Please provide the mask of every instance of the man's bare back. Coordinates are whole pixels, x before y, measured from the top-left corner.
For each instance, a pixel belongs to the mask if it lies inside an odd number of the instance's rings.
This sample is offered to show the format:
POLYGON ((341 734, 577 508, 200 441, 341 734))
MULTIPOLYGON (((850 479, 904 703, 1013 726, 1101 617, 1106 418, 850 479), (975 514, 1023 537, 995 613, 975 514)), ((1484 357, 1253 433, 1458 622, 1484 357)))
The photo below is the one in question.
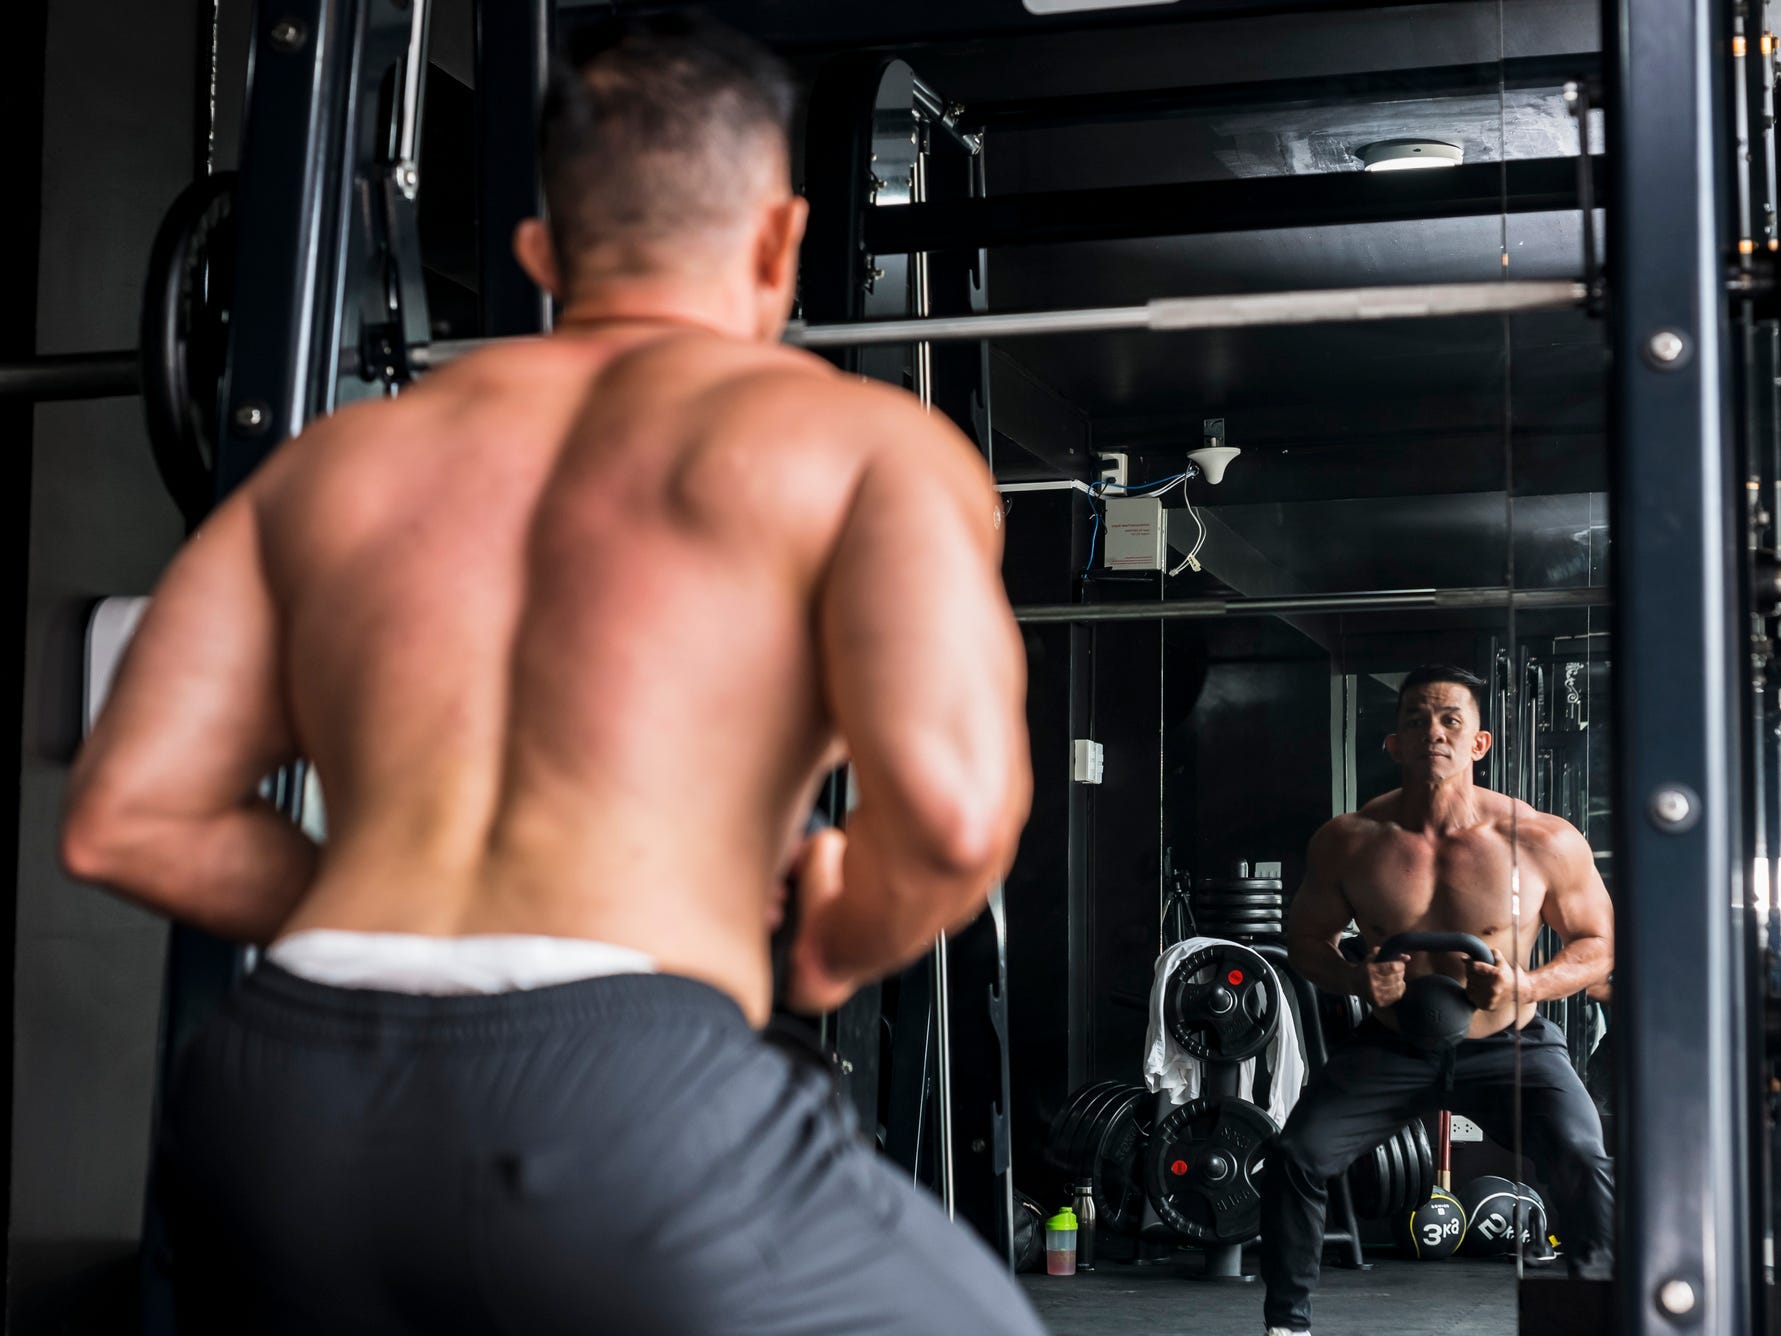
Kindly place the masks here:
POLYGON ((1311 841, 1305 882, 1292 902, 1288 933, 1294 967, 1326 990, 1360 995, 1374 1002, 1382 1024, 1397 1027, 1389 1007, 1402 994, 1404 981, 1437 971, 1466 983, 1477 1010, 1468 1035, 1475 1039, 1532 1020, 1539 1002, 1570 995, 1604 979, 1612 963, 1612 907, 1585 839, 1569 822, 1472 782, 1472 766, 1487 753, 1492 739, 1480 726, 1476 701, 1465 684, 1439 680, 1406 689, 1389 749, 1404 770, 1405 785, 1325 824, 1311 841), (1412 931, 1471 933, 1490 947, 1498 959, 1491 967, 1469 964, 1456 954, 1379 961, 1376 950, 1389 936, 1412 931), (1537 971, 1527 967, 1542 924, 1554 929, 1564 946, 1560 954, 1537 971), (1360 967, 1344 961, 1336 946, 1350 920, 1359 930, 1371 963, 1360 967))
MULTIPOLYGON (((995 564, 999 507, 980 458, 903 394, 846 380, 818 359, 659 323, 625 324, 493 349, 444 370, 397 399, 346 409, 274 456, 193 545, 264 570, 260 617, 251 590, 237 592, 238 655, 275 644, 284 718, 258 718, 256 765, 302 754, 316 765, 328 802, 329 838, 299 894, 208 925, 254 941, 313 927, 451 935, 524 933, 591 938, 641 950, 661 967, 717 984, 760 1021, 769 1005, 767 922, 819 778, 842 754, 838 728, 862 737, 882 773, 871 707, 852 701, 861 674, 939 673, 941 680, 912 690, 949 693, 967 673, 984 689, 934 701, 935 727, 978 707, 991 714, 995 760, 1017 792, 1025 758, 1006 701, 1017 702, 1022 665, 995 564), (891 639, 898 616, 945 581, 948 627, 901 652, 891 639)), ((864 779, 895 800, 919 758, 895 758, 891 780, 864 779)), ((156 603, 182 594, 177 568, 156 603)))

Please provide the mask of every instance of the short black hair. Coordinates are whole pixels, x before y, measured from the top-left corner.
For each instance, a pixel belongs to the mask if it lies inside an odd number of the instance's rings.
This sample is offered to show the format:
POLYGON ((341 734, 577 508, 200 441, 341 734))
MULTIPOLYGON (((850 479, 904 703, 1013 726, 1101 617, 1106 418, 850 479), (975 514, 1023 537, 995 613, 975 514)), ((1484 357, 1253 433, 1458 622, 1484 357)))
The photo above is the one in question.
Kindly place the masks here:
POLYGON ((1481 723, 1485 717, 1487 684, 1482 678, 1463 668, 1452 664, 1429 664, 1418 667, 1408 674, 1400 685, 1397 701, 1397 713, 1401 715, 1404 698, 1409 691, 1416 687, 1438 683, 1452 683, 1466 686, 1471 692, 1481 723))
POLYGON ((542 173, 552 235, 565 283, 588 252, 603 245, 631 251, 680 237, 731 218, 762 168, 763 146, 788 158, 794 92, 788 70, 776 56, 751 38, 703 14, 682 12, 588 23, 568 36, 544 97, 538 134, 542 173))

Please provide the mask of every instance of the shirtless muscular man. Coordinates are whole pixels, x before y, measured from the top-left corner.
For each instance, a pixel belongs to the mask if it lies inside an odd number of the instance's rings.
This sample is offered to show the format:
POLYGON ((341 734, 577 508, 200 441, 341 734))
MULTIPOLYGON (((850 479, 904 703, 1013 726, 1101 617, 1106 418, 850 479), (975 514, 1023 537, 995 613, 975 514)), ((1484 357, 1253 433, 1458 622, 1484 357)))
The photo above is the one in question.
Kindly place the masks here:
POLYGON ((775 891, 796 863, 800 898, 786 985, 793 1005, 826 1011, 975 914, 1010 863, 1030 798, 1023 650, 1000 580, 1000 499, 971 442, 899 389, 858 382, 778 342, 791 305, 806 207, 789 186, 790 83, 771 55, 717 24, 666 15, 607 26, 549 90, 540 136, 549 219, 518 230, 518 258, 562 303, 554 335, 485 349, 386 400, 344 408, 284 446, 200 528, 168 570, 73 776, 62 855, 73 874, 221 936, 267 946, 264 960, 187 1050, 167 1096, 162 1168, 183 1331, 346 1333, 1038 1333, 1038 1322, 1004 1266, 870 1151, 821 1072, 765 1043, 775 891), (298 755, 313 761, 326 792, 329 838, 319 847, 255 796, 261 777, 298 755), (801 839, 819 779, 845 756, 861 796, 846 832, 801 839))
POLYGON ((1493 741, 1482 728, 1482 681, 1461 669, 1439 666, 1411 672, 1400 689, 1396 732, 1386 742, 1404 785, 1321 827, 1310 844, 1306 879, 1292 903, 1287 927, 1291 966, 1323 990, 1365 998, 1374 1012, 1305 1090, 1269 1156, 1264 1191, 1261 1260, 1269 1334, 1309 1331, 1311 1294, 1320 1272, 1327 1180, 1411 1117, 1445 1108, 1465 1114, 1502 1146, 1513 1146, 1517 1038, 1520 1043, 1521 1142, 1551 1188, 1555 1220, 1573 1270, 1599 1275, 1611 1264, 1612 1180, 1598 1113, 1569 1061, 1562 1033, 1535 1011, 1539 1002, 1571 996, 1605 980, 1612 966, 1613 910, 1586 841, 1570 823, 1473 783, 1473 767, 1493 741), (1400 1035, 1392 1009, 1411 979, 1436 971, 1461 981, 1476 1009, 1467 1037, 1446 1053, 1429 1052, 1400 1035), (1471 933, 1493 950, 1493 965, 1452 956, 1379 957, 1378 945, 1395 934, 1414 931, 1471 933), (1564 949, 1537 970, 1526 964, 1542 923, 1556 931, 1564 949), (1350 963, 1338 948, 1351 920, 1370 951, 1364 963, 1350 963))

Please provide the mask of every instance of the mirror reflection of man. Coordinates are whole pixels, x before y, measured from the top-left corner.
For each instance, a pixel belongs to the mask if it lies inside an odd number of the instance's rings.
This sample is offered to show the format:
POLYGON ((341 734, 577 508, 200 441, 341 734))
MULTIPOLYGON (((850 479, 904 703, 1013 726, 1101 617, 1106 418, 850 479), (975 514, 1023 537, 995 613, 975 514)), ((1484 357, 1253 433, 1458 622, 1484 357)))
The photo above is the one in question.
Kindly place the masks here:
POLYGON ((1473 768, 1493 744, 1482 724, 1483 681, 1463 669, 1432 665, 1410 673, 1400 689, 1396 729, 1386 747, 1403 774, 1403 786, 1323 825, 1310 843, 1305 881, 1291 904, 1288 922, 1289 959, 1297 971, 1323 990, 1365 998, 1374 1011, 1305 1089, 1269 1157, 1264 1193, 1261 1268, 1267 1287, 1265 1313, 1269 1334, 1310 1330, 1310 1297, 1319 1277, 1328 1180, 1410 1118, 1446 1108, 1466 1115, 1502 1146, 1514 1145, 1518 1035, 1522 1145, 1550 1188, 1554 1219, 1573 1272, 1603 1275, 1611 1264, 1612 1178, 1598 1113, 1568 1058, 1563 1032, 1536 1012, 1538 1003, 1571 996, 1605 981, 1613 964, 1613 910, 1585 839, 1570 823, 1474 783, 1473 768), (1437 971, 1462 982, 1476 1010, 1465 1038, 1443 1053, 1419 1046, 1403 1035, 1392 1010, 1411 980, 1437 971), (1382 958, 1377 947, 1394 934, 1414 931, 1471 933, 1492 949, 1494 962, 1486 965, 1451 953, 1382 958), (1554 929, 1564 948, 1538 970, 1527 964, 1541 925, 1554 929), (1339 943, 1352 920, 1369 954, 1359 964, 1344 957, 1339 943))

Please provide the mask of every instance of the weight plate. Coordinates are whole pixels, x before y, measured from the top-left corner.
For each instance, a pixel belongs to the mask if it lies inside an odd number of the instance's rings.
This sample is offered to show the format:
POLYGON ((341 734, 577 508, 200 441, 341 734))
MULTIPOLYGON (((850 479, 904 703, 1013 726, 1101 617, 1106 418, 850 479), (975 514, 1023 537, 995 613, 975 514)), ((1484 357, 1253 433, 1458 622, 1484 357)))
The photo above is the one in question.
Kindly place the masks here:
POLYGON ((225 373, 233 283, 236 227, 233 212, 234 172, 222 172, 195 181, 177 197, 164 218, 152 245, 139 331, 143 405, 153 458, 168 491, 192 528, 197 526, 215 503, 214 471, 222 381, 225 373))
POLYGON ((1081 1148, 1086 1127, 1104 1104, 1118 1093, 1120 1086, 1117 1082, 1103 1081, 1086 1090, 1077 1104, 1060 1145, 1060 1151, 1073 1174, 1077 1171, 1081 1161, 1081 1148))
POLYGON ((1359 1157, 1349 1171, 1349 1178, 1352 1200, 1356 1214, 1364 1219, 1377 1219, 1383 1216, 1381 1191, 1387 1175, 1384 1144, 1380 1143, 1359 1157))
POLYGON ((1127 1098, 1104 1120, 1106 1129, 1095 1148, 1091 1185, 1099 1226, 1117 1234, 1136 1236, 1141 1225, 1146 1198, 1146 1169, 1150 1127, 1146 1108, 1154 1097, 1144 1087, 1132 1087, 1127 1098))
POLYGON ((1079 1179, 1087 1176, 1092 1168, 1094 1148, 1104 1130, 1102 1123, 1105 1115, 1129 1094, 1129 1087, 1116 1083, 1104 1092, 1097 1094, 1084 1109, 1069 1145, 1069 1162, 1073 1176, 1079 1179))
POLYGON ((1284 908, 1284 899, 1276 893, 1251 895, 1199 896, 1190 898, 1190 905, 1197 910, 1232 909, 1268 909, 1278 911, 1284 908))
POLYGON ((1266 919, 1280 922, 1284 918, 1279 908, 1230 908, 1220 907, 1203 909, 1196 916, 1201 921, 1216 921, 1266 919))
POLYGON ((1267 966, 1260 956, 1238 944, 1205 945, 1184 958, 1168 978, 1163 1009, 1171 1037, 1189 1054, 1206 1060, 1238 1061, 1263 1051, 1279 1024, 1279 1005, 1267 966))
POLYGON ((1054 1164, 1069 1171, 1069 1146, 1084 1106, 1098 1092, 1113 1087, 1116 1083, 1109 1081, 1099 1081, 1080 1088, 1071 1095, 1054 1119, 1047 1138, 1047 1151, 1054 1164))
POLYGON ((1283 882, 1279 879, 1227 878, 1209 878, 1199 883, 1195 891, 1218 892, 1222 891, 1237 892, 1266 891, 1277 893, 1283 892, 1283 882))
POLYGON ((1430 1200, 1436 1186, 1436 1172, 1435 1153, 1425 1122, 1419 1118, 1411 1124, 1416 1149, 1417 1175, 1410 1202, 1412 1209, 1430 1200))
POLYGON ((1408 1175, 1403 1156, 1403 1132, 1400 1128, 1385 1142, 1387 1176, 1382 1194, 1382 1216, 1391 1217, 1407 1211, 1408 1175))
POLYGON ((1197 1099, 1170 1112, 1151 1134, 1146 1175, 1151 1201, 1159 1217, 1182 1237, 1202 1245, 1240 1244, 1254 1237, 1259 1230, 1261 1202, 1259 1178, 1265 1146, 1280 1130, 1266 1112, 1252 1104, 1225 1096, 1197 1099))

